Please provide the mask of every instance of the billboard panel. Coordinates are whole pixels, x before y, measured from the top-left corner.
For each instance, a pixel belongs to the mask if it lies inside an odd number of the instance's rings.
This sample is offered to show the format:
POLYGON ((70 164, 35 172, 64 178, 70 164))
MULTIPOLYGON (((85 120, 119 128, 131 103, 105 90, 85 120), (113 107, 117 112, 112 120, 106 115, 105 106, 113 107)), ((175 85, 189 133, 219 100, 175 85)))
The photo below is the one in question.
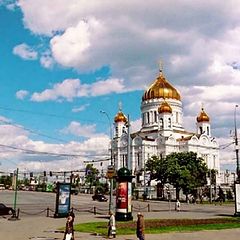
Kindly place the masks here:
POLYGON ((116 211, 118 212, 127 213, 128 205, 127 206, 128 202, 128 182, 119 182, 117 190, 116 203, 116 211))
POLYGON ((71 194, 70 196, 71 191, 71 187, 70 183, 58 183, 57 188, 56 200, 56 204, 55 217, 66 217, 68 214, 70 210, 70 202, 71 194))

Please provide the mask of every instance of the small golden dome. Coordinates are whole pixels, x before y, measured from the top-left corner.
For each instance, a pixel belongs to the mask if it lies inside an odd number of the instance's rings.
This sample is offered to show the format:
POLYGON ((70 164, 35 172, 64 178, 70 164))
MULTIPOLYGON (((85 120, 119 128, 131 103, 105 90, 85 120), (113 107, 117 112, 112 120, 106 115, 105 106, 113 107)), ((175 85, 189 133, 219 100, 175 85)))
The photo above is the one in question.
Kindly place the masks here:
POLYGON ((142 98, 142 101, 159 98, 181 100, 181 97, 177 90, 170 84, 164 76, 162 72, 162 70, 160 70, 160 73, 156 80, 153 83, 145 92, 142 98))
POLYGON ((197 118, 197 122, 209 122, 210 120, 209 116, 207 115, 203 108, 202 109, 200 113, 197 118))
POLYGON ((164 100, 160 105, 158 109, 158 112, 159 114, 164 113, 172 113, 172 109, 170 105, 164 100))
POLYGON ((119 111, 115 117, 114 120, 115 123, 120 122, 122 122, 126 123, 127 122, 127 118, 126 117, 122 112, 123 111, 119 111))

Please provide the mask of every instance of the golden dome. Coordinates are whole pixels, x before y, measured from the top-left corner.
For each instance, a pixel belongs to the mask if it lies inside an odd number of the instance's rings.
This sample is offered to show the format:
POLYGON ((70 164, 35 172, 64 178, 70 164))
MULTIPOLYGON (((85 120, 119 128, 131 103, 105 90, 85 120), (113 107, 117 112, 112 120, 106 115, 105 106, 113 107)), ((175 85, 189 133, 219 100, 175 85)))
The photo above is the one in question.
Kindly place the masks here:
POLYGON ((209 122, 210 120, 209 116, 207 115, 203 108, 202 109, 200 113, 197 118, 197 122, 209 122))
POLYGON ((170 84, 164 76, 162 72, 162 70, 160 70, 160 73, 156 80, 153 83, 149 88, 150 89, 146 90, 142 98, 142 102, 143 101, 151 99, 161 98, 168 99, 172 99, 181 100, 181 97, 177 90, 170 84))
POLYGON ((172 109, 170 105, 164 100, 160 105, 158 109, 158 113, 161 113, 159 114, 164 113, 172 113, 172 109))
POLYGON ((122 112, 123 111, 119 111, 115 117, 114 120, 115 123, 120 122, 122 122, 126 123, 127 122, 127 118, 126 117, 122 112))

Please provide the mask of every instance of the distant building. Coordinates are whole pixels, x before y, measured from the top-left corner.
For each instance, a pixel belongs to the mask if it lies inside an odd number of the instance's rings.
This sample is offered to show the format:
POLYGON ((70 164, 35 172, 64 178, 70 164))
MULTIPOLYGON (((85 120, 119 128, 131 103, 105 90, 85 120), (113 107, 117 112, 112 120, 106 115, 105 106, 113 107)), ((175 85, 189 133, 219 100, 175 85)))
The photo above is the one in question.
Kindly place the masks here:
POLYGON ((232 186, 233 186, 235 181, 236 181, 236 172, 231 171, 227 170, 221 170, 219 174, 220 182, 221 185, 232 186))
MULTIPOLYGON (((151 156, 155 155, 160 157, 164 157, 173 152, 184 152, 192 151, 197 153, 198 157, 202 157, 206 163, 209 169, 214 169, 220 172, 219 153, 219 145, 215 137, 212 137, 210 119, 203 107, 196 118, 196 132, 192 132, 183 128, 183 113, 181 97, 180 93, 175 89, 165 77, 161 68, 159 74, 155 80, 143 94, 141 104, 141 112, 142 124, 141 129, 137 132, 131 133, 129 138, 128 131, 128 120, 122 111, 121 106, 114 120, 114 135, 112 145, 112 154, 116 170, 125 166, 131 169, 133 174, 137 176, 137 183, 143 185, 145 163, 151 156), (130 140, 130 146, 128 147, 128 137, 130 140), (128 149, 130 153, 130 159, 128 159, 128 149)), ((217 175, 217 185, 219 182, 219 178, 217 175)))

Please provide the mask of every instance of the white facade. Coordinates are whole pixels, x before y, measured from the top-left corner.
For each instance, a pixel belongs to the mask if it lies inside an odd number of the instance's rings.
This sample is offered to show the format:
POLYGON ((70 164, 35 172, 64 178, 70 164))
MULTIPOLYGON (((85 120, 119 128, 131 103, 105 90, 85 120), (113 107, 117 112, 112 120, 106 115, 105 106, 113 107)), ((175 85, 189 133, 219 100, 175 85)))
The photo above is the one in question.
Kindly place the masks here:
MULTIPOLYGON (((141 106, 142 127, 139 132, 132 133, 128 136, 128 128, 126 128, 127 119, 122 117, 123 115, 121 108, 115 118, 114 128, 115 128, 113 141, 112 144, 112 151, 115 167, 117 169, 125 166, 131 170, 134 175, 138 174, 143 175, 145 163, 150 157, 154 155, 164 157, 173 152, 179 152, 192 151, 197 153, 198 157, 202 157, 205 161, 209 169, 216 169, 220 174, 219 151, 219 146, 217 140, 211 136, 211 130, 210 119, 203 109, 201 110, 199 115, 196 119, 196 132, 191 132, 183 128, 183 113, 181 97, 177 90, 169 83, 163 75, 162 70, 154 82, 144 94, 142 99, 141 106), (128 138, 130 139, 130 146, 128 146, 128 138), (128 165, 128 157, 130 161, 128 165)), ((219 177, 217 177, 217 183, 219 183, 219 177)))

